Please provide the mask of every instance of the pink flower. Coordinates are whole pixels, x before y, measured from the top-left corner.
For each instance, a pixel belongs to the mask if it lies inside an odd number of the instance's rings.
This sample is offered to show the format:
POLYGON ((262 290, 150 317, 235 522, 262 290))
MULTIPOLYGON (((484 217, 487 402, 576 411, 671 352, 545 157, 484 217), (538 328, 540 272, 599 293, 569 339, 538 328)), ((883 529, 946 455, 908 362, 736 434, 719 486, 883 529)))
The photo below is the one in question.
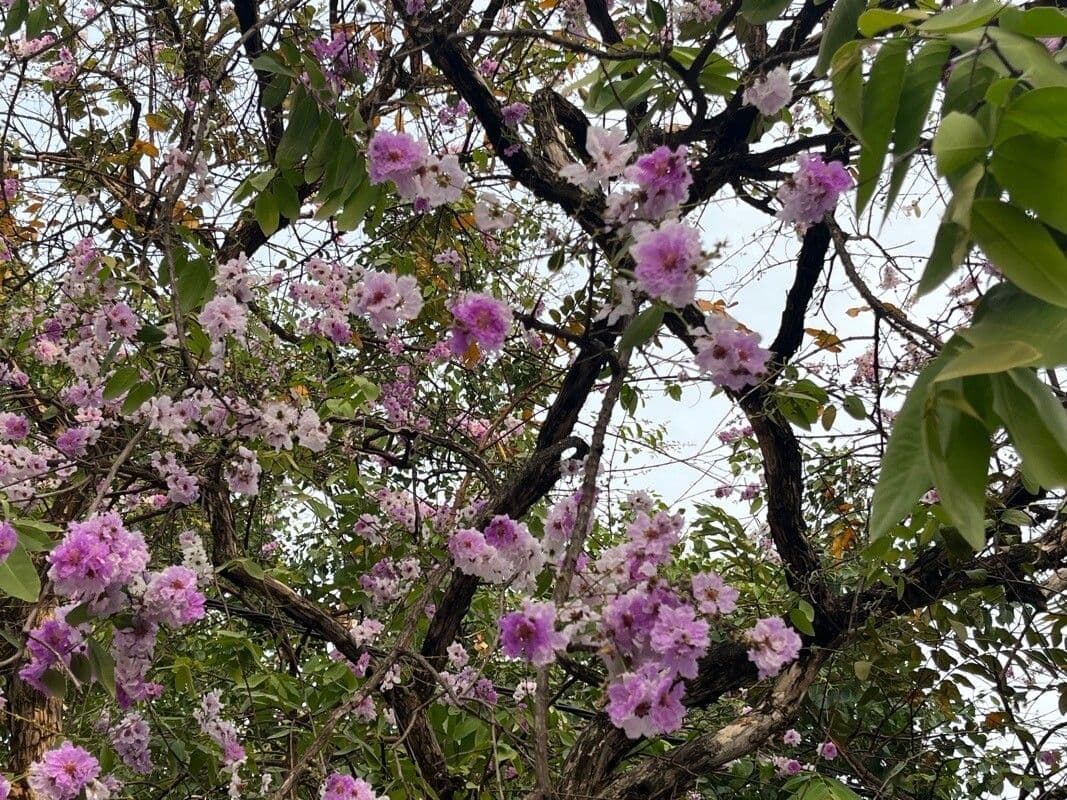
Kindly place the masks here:
POLYGON ((205 615, 205 599, 198 589, 197 574, 188 568, 181 566, 171 566, 158 573, 154 573, 149 580, 143 598, 143 612, 154 621, 175 627, 179 627, 200 619, 205 615))
POLYGON ((796 660, 802 645, 799 635, 778 616, 758 620, 754 627, 745 632, 745 637, 752 646, 748 653, 749 659, 757 665, 760 679, 777 676, 784 666, 796 660))
POLYGON ((796 729, 789 729, 783 734, 782 739, 783 743, 790 746, 795 746, 800 744, 802 740, 801 734, 796 729))
POLYGON ((643 218, 655 220, 661 219, 669 212, 681 205, 688 197, 688 190, 693 181, 686 160, 687 149, 682 145, 672 151, 666 146, 660 146, 650 153, 640 156, 634 164, 625 170, 626 177, 638 185, 643 193, 641 209, 643 218))
POLYGON ((759 346, 760 336, 753 332, 745 331, 712 317, 709 326, 715 328, 709 335, 698 340, 698 350, 695 360, 701 371, 711 373, 712 380, 718 385, 740 392, 747 386, 756 384, 759 376, 766 374, 768 362, 773 354, 759 346))
POLYGON ((716 616, 734 611, 739 594, 738 590, 726 584, 720 576, 714 573, 695 573, 691 582, 693 594, 701 613, 716 616))
POLYGON ((332 773, 326 780, 321 791, 321 800, 377 800, 377 797, 369 784, 361 779, 353 778, 352 776, 339 773, 332 773))
POLYGON ((98 761, 85 750, 73 745, 70 741, 66 741, 58 748, 44 753, 41 759, 31 764, 28 772, 27 783, 34 792, 48 800, 73 800, 92 782, 100 775, 100 767, 98 761))
POLYGON ((247 324, 247 310, 232 295, 219 295, 206 303, 198 317, 198 321, 211 338, 218 340, 228 335, 240 336, 245 332, 247 324))
POLYGON ((73 458, 80 457, 86 453, 88 446, 96 437, 97 431, 87 427, 74 427, 66 430, 56 438, 55 447, 66 456, 73 458))
POLYGON ((370 140, 368 150, 368 170, 371 183, 378 184, 393 181, 402 197, 413 197, 417 192, 416 178, 421 167, 425 164, 428 153, 424 143, 417 142, 405 133, 391 133, 387 131, 378 131, 370 140))
POLYGON ((629 251, 635 262, 635 276, 641 289, 651 297, 669 302, 676 306, 685 306, 694 300, 698 271, 702 258, 699 234, 694 228, 679 222, 663 222, 658 228, 649 230, 640 235, 629 251))
POLYGON ((683 677, 692 679, 696 677, 698 659, 704 655, 709 644, 707 623, 695 618, 694 608, 684 605, 673 609, 665 605, 660 607, 656 622, 651 631, 650 641, 657 655, 657 660, 683 677))
POLYGON ((467 293, 455 301, 450 309, 454 319, 450 349, 454 355, 459 356, 465 354, 472 343, 477 343, 482 352, 493 352, 501 350, 512 323, 511 311, 506 304, 487 294, 467 293))
POLYGON ((612 723, 623 730, 630 739, 671 732, 680 728, 686 711, 680 702, 685 690, 683 682, 675 682, 670 673, 660 670, 653 664, 647 664, 636 673, 625 673, 608 686, 608 702, 607 710, 612 723))
POLYGON ((784 66, 779 66, 756 81, 744 91, 743 98, 745 104, 755 106, 763 116, 771 116, 777 113, 791 102, 793 92, 788 69, 784 66))
POLYGON ((149 556, 144 540, 140 533, 127 530, 116 513, 108 513, 80 522, 71 523, 63 540, 48 556, 50 567, 48 574, 54 583, 56 594, 80 601, 92 599, 113 589, 126 585, 133 577, 141 574, 147 565, 149 556))
POLYGON ((0 523, 0 564, 6 561, 17 545, 18 541, 18 537, 16 529, 9 523, 5 521, 0 523))
POLYGON ((822 758, 826 760, 832 760, 836 758, 838 754, 838 749, 833 741, 827 741, 820 743, 817 747, 817 754, 822 758))
POLYGON ((824 162, 821 157, 805 154, 798 157, 799 168, 795 174, 779 188, 777 196, 783 205, 776 217, 786 222, 795 224, 801 232, 811 225, 819 222, 835 208, 841 193, 850 189, 855 183, 840 161, 824 162))
POLYGON ((0 414, 0 438, 9 441, 20 441, 28 435, 29 431, 29 425, 28 420, 24 416, 17 414, 4 412, 0 414))
POLYGON ((503 107, 502 112, 505 125, 510 128, 516 128, 529 114, 530 108, 527 104, 520 102, 516 102, 503 107))
POLYGON ((568 640, 566 636, 555 631, 556 611, 554 604, 524 601, 522 610, 509 613, 500 619, 501 640, 502 648, 506 656, 527 661, 539 666, 548 664, 555 660, 555 651, 566 647, 568 640))

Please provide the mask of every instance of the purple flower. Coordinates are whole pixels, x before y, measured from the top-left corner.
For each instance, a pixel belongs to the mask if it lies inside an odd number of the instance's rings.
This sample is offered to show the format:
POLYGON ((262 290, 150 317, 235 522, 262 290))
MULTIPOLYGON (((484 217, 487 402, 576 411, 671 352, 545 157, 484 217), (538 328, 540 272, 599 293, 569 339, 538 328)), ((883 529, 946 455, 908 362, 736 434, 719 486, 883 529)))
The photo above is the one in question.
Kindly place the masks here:
POLYGON ((506 304, 489 295, 469 293, 462 296, 453 303, 450 309, 454 319, 450 349, 454 355, 461 356, 466 353, 472 343, 476 343, 483 352, 492 352, 501 350, 512 323, 511 311, 506 304))
POLYGON ((55 447, 66 456, 73 458, 84 455, 95 431, 85 427, 74 427, 66 430, 56 438, 55 447))
POLYGON ((5 521, 0 523, 0 563, 5 562, 15 548, 18 542, 18 537, 16 529, 9 523, 5 521))
POLYGON ((801 734, 796 729, 789 729, 783 734, 782 739, 783 743, 790 746, 795 746, 800 744, 802 740, 801 734))
POLYGON ((0 437, 9 441, 19 441, 25 438, 29 432, 29 424, 27 418, 16 413, 0 413, 0 437))
POLYGON ((686 160, 687 149, 683 145, 672 151, 666 146, 660 146, 650 153, 640 156, 633 165, 625 169, 625 176, 640 187, 644 195, 641 207, 643 216, 648 219, 660 219, 687 199, 692 179, 686 160))
POLYGON ((29 787, 39 795, 49 800, 73 800, 101 773, 98 761, 85 750, 73 745, 70 741, 66 741, 58 748, 44 753, 40 760, 33 763, 29 768, 27 780, 29 787))
POLYGON ((112 589, 125 585, 135 576, 143 572, 149 560, 147 548, 140 533, 127 530, 117 514, 110 513, 93 517, 83 522, 70 524, 63 540, 48 556, 50 564, 49 577, 53 580, 57 594, 76 600, 92 599, 112 589))
POLYGON ((852 188, 855 183, 840 161, 824 162, 821 157, 805 154, 798 157, 799 168, 795 174, 779 188, 777 196, 783 205, 776 217, 786 222, 795 224, 799 230, 804 231, 811 225, 819 222, 835 208, 840 194, 852 188))
POLYGON ((521 102, 517 102, 508 105, 502 108, 502 112, 505 125, 510 128, 516 128, 526 117, 531 109, 527 104, 521 102))
POLYGON ((734 611, 739 594, 738 590, 726 584, 720 576, 714 573, 695 573, 691 582, 693 594, 697 602, 697 606, 701 613, 716 616, 734 611))
POLYGON ((709 644, 708 633, 708 625, 705 621, 696 619, 694 609, 687 605, 672 608, 665 606, 660 607, 656 622, 651 631, 650 641, 657 654, 659 661, 684 678, 696 678, 698 659, 704 655, 709 644))
POLYGON ((406 134, 378 131, 370 140, 368 150, 368 170, 371 183, 378 184, 393 181, 402 197, 413 197, 417 191, 417 175, 427 158, 427 150, 424 143, 416 141, 406 134))
POLYGON ((4 776, 0 775, 0 800, 7 800, 10 793, 11 785, 9 781, 4 776))
POLYGON ((566 636, 555 631, 556 610, 554 604, 524 601, 522 610, 509 613, 500 619, 501 640, 503 651, 507 657, 525 660, 539 666, 551 663, 555 658, 555 651, 566 647, 568 641, 566 636))
POLYGON ((767 373, 767 364, 773 354, 759 346, 760 336, 756 333, 732 327, 726 322, 712 321, 712 325, 716 328, 709 336, 700 339, 695 360, 701 371, 709 372, 713 381, 718 385, 740 392, 747 386, 757 384, 757 377, 767 373))
POLYGON ((776 676, 784 666, 795 660, 798 656, 802 643, 798 634, 779 617, 771 617, 758 620, 755 626, 747 631, 745 637, 752 646, 748 653, 749 659, 757 666, 760 679, 776 676))
POLYGON ((697 280, 697 271, 702 260, 699 234, 694 228, 679 222, 663 222, 658 228, 649 230, 640 235, 629 251, 635 262, 635 276, 641 289, 651 297, 664 300, 678 306, 688 305, 694 299, 697 280))
POLYGON ((785 66, 779 66, 762 78, 758 79, 744 91, 743 98, 745 104, 755 106, 763 116, 772 116, 788 105, 792 98, 793 91, 788 70, 785 66))
POLYGON ((322 788, 321 800, 376 800, 377 797, 369 784, 361 779, 339 773, 332 773, 326 780, 322 788))
POLYGON ((832 760, 836 758, 838 754, 838 749, 833 741, 826 741, 817 745, 817 754, 822 758, 826 760, 832 760))
POLYGON ((197 574, 184 566, 171 566, 158 573, 154 573, 149 580, 143 598, 143 612, 154 621, 176 627, 188 624, 202 618, 205 613, 205 598, 197 588, 197 574))
POLYGON ((686 711, 680 700, 684 694, 684 684, 673 679, 669 672, 661 671, 653 664, 647 664, 636 673, 625 673, 608 687, 608 702, 607 710, 612 723, 623 730, 629 738, 672 732, 680 728, 686 711))

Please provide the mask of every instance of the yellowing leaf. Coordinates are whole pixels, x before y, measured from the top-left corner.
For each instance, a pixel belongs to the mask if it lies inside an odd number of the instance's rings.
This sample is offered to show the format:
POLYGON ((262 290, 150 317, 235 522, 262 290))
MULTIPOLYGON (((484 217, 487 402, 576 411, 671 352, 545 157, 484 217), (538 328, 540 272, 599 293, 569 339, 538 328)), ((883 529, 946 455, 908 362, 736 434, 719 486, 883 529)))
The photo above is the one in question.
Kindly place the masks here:
POLYGON ((709 301, 705 299, 698 299, 696 302, 697 307, 704 312, 713 313, 724 315, 727 307, 725 300, 721 299, 714 301, 709 301))
POLYGON ((821 349, 827 350, 831 352, 839 352, 843 349, 841 339, 833 333, 819 329, 811 328, 806 328, 805 332, 814 338, 817 346, 821 349))
POLYGON ((150 130, 162 132, 167 130, 170 126, 170 121, 164 116, 156 114, 147 114, 145 117, 145 122, 150 130))
POLYGON ((481 352, 477 342, 472 341, 466 350, 463 357, 464 364, 469 367, 475 366, 481 359, 481 352))
POLYGON ((150 142, 138 139, 135 142, 131 150, 132 152, 149 156, 150 158, 154 158, 159 155, 159 151, 157 147, 150 142))
POLYGON ((114 217, 111 221, 112 226, 118 230, 125 230, 129 228, 129 224, 123 219, 119 217, 114 217))
POLYGON ((861 313, 870 310, 869 307, 864 306, 862 307, 855 307, 847 309, 845 313, 850 317, 855 318, 861 313))
POLYGON ((855 529, 849 526, 842 529, 832 540, 830 550, 832 556, 836 559, 840 560, 846 550, 850 548, 856 541, 856 534, 855 529))

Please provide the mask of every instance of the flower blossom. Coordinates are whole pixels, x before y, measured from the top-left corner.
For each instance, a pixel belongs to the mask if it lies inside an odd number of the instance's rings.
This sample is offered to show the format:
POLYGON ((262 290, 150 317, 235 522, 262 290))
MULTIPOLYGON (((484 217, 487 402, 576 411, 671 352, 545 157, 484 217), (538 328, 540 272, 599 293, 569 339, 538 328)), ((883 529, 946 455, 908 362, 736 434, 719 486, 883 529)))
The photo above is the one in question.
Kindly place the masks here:
POLYGON ((483 352, 493 352, 501 350, 512 323, 512 313, 506 304, 487 294, 467 293, 456 300, 450 307, 454 320, 449 348, 454 355, 460 356, 467 352, 472 343, 476 343, 483 352))
POLYGON ((783 206, 777 214, 778 219, 794 224, 801 233, 810 226, 819 222, 835 208, 841 193, 852 188, 854 181, 840 161, 825 162, 818 156, 804 154, 798 157, 799 169, 779 189, 777 195, 783 206))
POLYGON ((794 661, 798 657, 802 643, 799 635, 779 617, 759 619, 755 626, 747 631, 745 635, 747 640, 752 646, 748 653, 749 659, 756 664, 760 679, 777 676, 784 666, 794 661))
POLYGON ((639 235, 629 251, 635 262, 635 277, 641 289, 651 297, 669 302, 676 306, 683 306, 694 301, 698 272, 702 261, 701 246, 699 234, 694 228, 680 222, 668 221, 639 235))
POLYGON ((788 69, 783 65, 772 70, 763 77, 757 80, 744 91, 743 98, 745 104, 754 106, 764 116, 772 116, 780 111, 789 104, 792 98, 793 92, 788 69))
POLYGON ((31 790, 47 800, 73 800, 100 775, 99 761, 82 748, 76 746, 66 740, 60 747, 46 752, 29 767, 27 782, 31 790))
POLYGON ((567 637, 555 630, 556 609, 553 603, 538 603, 524 601, 522 610, 509 613, 500 619, 501 641, 504 654, 511 658, 527 660, 538 667, 554 662, 556 651, 565 648, 568 642, 567 637))

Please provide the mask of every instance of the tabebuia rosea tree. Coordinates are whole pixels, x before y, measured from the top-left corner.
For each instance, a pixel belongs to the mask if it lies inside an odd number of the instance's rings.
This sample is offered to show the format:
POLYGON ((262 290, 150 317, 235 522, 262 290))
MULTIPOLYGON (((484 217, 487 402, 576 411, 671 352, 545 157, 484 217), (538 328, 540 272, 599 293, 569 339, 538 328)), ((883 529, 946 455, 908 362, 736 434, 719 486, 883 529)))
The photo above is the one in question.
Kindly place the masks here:
POLYGON ((0 4, 0 800, 220 798, 336 800, 627 800, 1067 797, 1067 510, 1067 13, 1052 2, 893 0, 235 0, 231 2, 3 0, 0 4))

